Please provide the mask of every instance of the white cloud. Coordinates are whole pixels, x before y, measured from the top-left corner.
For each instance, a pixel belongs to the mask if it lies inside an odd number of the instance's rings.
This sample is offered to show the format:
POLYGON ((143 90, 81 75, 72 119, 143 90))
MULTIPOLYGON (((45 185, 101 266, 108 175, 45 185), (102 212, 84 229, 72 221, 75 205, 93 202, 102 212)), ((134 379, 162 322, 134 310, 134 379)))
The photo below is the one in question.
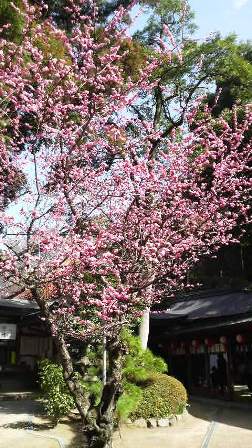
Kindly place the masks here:
POLYGON ((238 10, 245 6, 248 2, 250 0, 234 0, 233 4, 235 9, 238 10))

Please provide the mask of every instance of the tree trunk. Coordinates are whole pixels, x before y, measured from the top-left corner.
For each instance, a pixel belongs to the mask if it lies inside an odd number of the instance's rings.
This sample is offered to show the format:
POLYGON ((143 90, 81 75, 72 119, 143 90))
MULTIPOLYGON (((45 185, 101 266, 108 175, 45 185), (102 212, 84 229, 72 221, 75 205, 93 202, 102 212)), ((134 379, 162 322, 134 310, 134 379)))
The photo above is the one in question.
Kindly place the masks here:
POLYGON ((92 406, 85 394, 79 382, 74 375, 74 370, 71 358, 65 342, 63 338, 56 337, 55 342, 57 346, 62 364, 64 373, 64 377, 82 419, 82 427, 85 437, 84 448, 111 448, 114 429, 115 411, 117 402, 122 392, 121 384, 122 356, 122 348, 121 343, 116 341, 108 343, 107 347, 108 363, 108 369, 107 382, 103 387, 101 400, 97 407, 92 406))
MULTIPOLYGON (((100 403, 96 408, 89 400, 88 394, 84 393, 83 389, 77 377, 64 335, 56 334, 54 340, 63 369, 64 378, 80 415, 82 421, 83 441, 83 448, 111 448, 114 429, 114 423, 116 404, 122 392, 121 384, 122 374, 122 357, 124 348, 120 339, 107 342, 108 369, 107 381, 103 388, 100 403)), ((51 318, 49 306, 39 295, 39 291, 34 288, 32 292, 34 298, 38 304, 45 318, 47 323, 50 327, 51 318)))
MULTIPOLYGON (((63 369, 64 378, 71 394, 75 402, 77 408, 80 414, 82 421, 86 423, 86 418, 87 414, 90 404, 87 396, 84 394, 83 389, 75 374, 75 373, 72 361, 64 336, 61 334, 57 334, 53 336, 58 352, 63 369)), ((51 320, 51 315, 49 305, 40 295, 38 288, 32 288, 32 294, 33 298, 38 304, 43 315, 50 330, 51 334, 53 334, 51 320)))
POLYGON ((67 345, 63 337, 59 336, 54 337, 55 343, 58 350, 59 355, 63 369, 64 378, 66 383, 73 398, 76 406, 79 412, 81 418, 84 424, 88 423, 87 422, 87 415, 90 405, 90 403, 87 395, 83 392, 83 388, 80 383, 76 376, 71 357, 68 350, 67 345))
POLYGON ((122 362, 123 348, 121 343, 117 341, 114 341, 107 344, 108 366, 107 382, 103 388, 101 400, 96 410, 97 414, 96 425, 88 434, 88 448, 112 448, 112 440, 115 423, 115 411, 117 402, 122 392, 121 382, 122 378, 122 362))

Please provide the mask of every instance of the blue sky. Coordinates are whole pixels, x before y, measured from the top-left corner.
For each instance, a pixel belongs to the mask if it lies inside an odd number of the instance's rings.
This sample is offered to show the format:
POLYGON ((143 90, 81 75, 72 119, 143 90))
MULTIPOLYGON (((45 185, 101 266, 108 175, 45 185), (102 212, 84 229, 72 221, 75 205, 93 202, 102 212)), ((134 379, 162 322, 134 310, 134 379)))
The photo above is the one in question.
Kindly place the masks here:
POLYGON ((252 40, 252 0, 189 0, 189 2, 196 15, 195 20, 200 29, 197 32, 197 36, 203 38, 211 32, 218 31, 225 35, 231 32, 235 32, 241 40, 252 40))
MULTIPOLYGON (((239 40, 252 40, 252 0, 187 0, 195 13, 195 22, 199 28, 196 33, 196 38, 206 38, 211 32, 220 31, 223 36, 235 32, 239 38, 239 40)), ((146 16, 142 14, 136 21, 132 27, 132 31, 143 26, 146 20, 146 16)))

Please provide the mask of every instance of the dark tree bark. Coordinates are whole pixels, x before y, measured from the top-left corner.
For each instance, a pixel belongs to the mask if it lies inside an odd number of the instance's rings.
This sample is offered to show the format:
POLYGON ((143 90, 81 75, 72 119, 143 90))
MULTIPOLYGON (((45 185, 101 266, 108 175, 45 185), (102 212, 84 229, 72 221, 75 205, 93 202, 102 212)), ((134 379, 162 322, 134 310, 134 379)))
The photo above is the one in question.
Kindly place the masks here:
POLYGON ((76 374, 70 354, 63 336, 55 336, 54 339, 58 352, 63 369, 64 378, 70 392, 74 400, 76 406, 80 415, 82 421, 84 425, 88 423, 87 420, 88 412, 90 407, 90 403, 88 397, 84 394, 83 389, 80 383, 76 374))
POLYGON ((114 341, 107 342, 108 364, 108 368, 107 383, 103 386, 102 396, 99 404, 96 408, 96 425, 91 430, 87 432, 88 448, 110 448, 112 445, 112 440, 115 424, 115 413, 117 401, 122 393, 122 387, 121 383, 122 379, 122 358, 124 350, 121 341, 114 341))

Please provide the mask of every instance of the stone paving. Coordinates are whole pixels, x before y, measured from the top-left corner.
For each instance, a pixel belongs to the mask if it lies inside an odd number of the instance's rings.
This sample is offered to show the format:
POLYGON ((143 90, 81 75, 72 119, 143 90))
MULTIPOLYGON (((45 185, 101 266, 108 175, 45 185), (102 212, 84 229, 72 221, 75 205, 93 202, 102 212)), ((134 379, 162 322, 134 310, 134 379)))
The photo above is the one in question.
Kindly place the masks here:
MULTIPOLYGON (((217 405, 209 400, 204 402, 194 402, 189 409, 189 416, 168 428, 157 428, 147 429, 124 426, 114 436, 113 448, 237 448, 238 444, 244 448, 252 448, 252 407, 247 409, 233 408, 224 403, 217 405)), ((38 401, 26 400, 18 401, 0 401, 0 448, 83 448, 78 432, 78 423, 71 423, 66 419, 54 428, 50 427, 50 422, 41 415, 41 405, 38 401)))
POLYGON ((147 429, 129 428, 123 428, 120 435, 118 432, 115 436, 113 448, 236 448, 240 445, 243 448, 252 448, 252 407, 247 409, 229 408, 228 404, 222 403, 218 406, 209 400, 203 402, 194 402, 189 409, 189 414, 187 418, 168 428, 147 429))

